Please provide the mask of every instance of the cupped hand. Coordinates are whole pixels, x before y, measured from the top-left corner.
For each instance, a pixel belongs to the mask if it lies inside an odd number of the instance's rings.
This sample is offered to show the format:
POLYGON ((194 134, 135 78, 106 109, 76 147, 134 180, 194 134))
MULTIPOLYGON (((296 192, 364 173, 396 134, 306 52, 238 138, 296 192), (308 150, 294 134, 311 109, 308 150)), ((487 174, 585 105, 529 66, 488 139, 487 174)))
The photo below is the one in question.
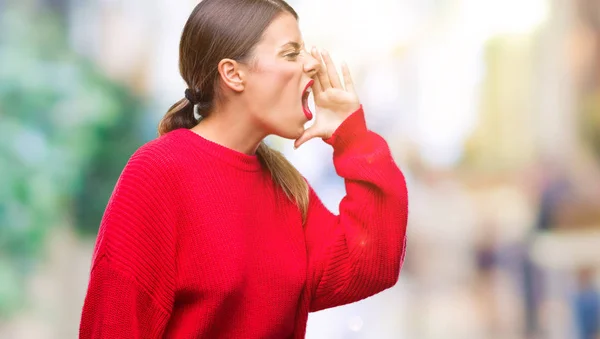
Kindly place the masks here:
POLYGON ((360 107, 360 103, 347 65, 343 63, 341 69, 342 69, 343 83, 328 52, 323 50, 320 54, 314 46, 311 51, 311 55, 321 62, 321 66, 314 79, 314 83, 312 87, 312 92, 314 97, 316 113, 315 121, 311 127, 305 130, 303 134, 296 140, 293 146, 298 147, 310 139, 318 137, 325 139, 330 138, 335 131, 346 118, 360 107))

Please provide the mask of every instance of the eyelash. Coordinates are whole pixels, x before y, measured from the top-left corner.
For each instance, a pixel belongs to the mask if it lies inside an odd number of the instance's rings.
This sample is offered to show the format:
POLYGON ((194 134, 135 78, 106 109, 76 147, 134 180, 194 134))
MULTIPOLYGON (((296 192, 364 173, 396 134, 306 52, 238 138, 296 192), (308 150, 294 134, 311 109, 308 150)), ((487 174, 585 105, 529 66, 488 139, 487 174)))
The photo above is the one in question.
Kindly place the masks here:
POLYGON ((300 52, 295 52, 293 53, 287 54, 286 57, 295 59, 297 57, 300 55, 300 52))

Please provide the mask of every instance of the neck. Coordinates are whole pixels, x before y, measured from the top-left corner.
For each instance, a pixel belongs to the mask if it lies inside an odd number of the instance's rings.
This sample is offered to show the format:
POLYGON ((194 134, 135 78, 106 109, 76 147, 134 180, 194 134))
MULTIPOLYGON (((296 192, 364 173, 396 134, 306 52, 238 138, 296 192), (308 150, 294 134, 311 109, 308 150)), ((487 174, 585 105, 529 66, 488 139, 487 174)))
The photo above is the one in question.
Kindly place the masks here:
POLYGON ((253 155, 261 141, 268 135, 249 120, 252 115, 244 113, 247 108, 229 106, 218 108, 212 111, 206 118, 202 118, 200 122, 190 130, 200 135, 206 139, 241 153, 253 155))

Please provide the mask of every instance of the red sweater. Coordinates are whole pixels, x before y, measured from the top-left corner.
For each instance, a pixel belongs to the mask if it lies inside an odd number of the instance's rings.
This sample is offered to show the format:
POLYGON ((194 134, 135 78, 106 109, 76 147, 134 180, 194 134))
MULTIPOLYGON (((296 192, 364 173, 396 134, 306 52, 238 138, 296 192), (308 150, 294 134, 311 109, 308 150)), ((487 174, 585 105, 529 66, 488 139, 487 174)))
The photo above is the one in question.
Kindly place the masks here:
POLYGON ((335 171, 345 179, 346 195, 340 204, 340 216, 328 212, 311 188, 307 221, 303 227, 299 210, 274 183, 256 156, 242 154, 207 140, 187 129, 178 129, 149 142, 136 151, 122 172, 111 197, 100 225, 80 327, 80 338, 278 338, 304 338, 309 312, 355 302, 393 286, 397 280, 404 255, 407 214, 407 192, 403 175, 393 161, 387 144, 379 135, 367 130, 361 108, 347 118, 327 142, 333 146, 335 171))

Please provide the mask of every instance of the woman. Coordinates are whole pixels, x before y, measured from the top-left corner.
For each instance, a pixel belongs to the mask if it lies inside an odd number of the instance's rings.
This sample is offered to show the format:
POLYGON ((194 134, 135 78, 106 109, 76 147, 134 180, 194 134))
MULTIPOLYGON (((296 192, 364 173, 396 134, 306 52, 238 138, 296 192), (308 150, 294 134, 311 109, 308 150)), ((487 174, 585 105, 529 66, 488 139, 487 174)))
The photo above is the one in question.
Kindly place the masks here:
POLYGON ((194 9, 183 31, 180 47, 180 71, 188 86, 184 99, 173 105, 159 125, 159 137, 141 147, 130 159, 118 181, 101 222, 80 327, 80 338, 304 338, 308 312, 355 302, 395 285, 404 254, 407 213, 407 193, 403 176, 394 163, 384 139, 367 129, 347 66, 343 68, 343 85, 328 54, 304 49, 295 11, 282 0, 204 0, 194 9), (321 138, 333 147, 335 169, 345 180, 347 195, 340 203, 340 216, 330 214, 304 179, 281 154, 268 148, 262 141, 270 133, 294 140, 296 148, 311 138, 321 138), (306 100, 312 86, 317 113, 313 126, 305 131, 303 125, 313 117, 306 100))

